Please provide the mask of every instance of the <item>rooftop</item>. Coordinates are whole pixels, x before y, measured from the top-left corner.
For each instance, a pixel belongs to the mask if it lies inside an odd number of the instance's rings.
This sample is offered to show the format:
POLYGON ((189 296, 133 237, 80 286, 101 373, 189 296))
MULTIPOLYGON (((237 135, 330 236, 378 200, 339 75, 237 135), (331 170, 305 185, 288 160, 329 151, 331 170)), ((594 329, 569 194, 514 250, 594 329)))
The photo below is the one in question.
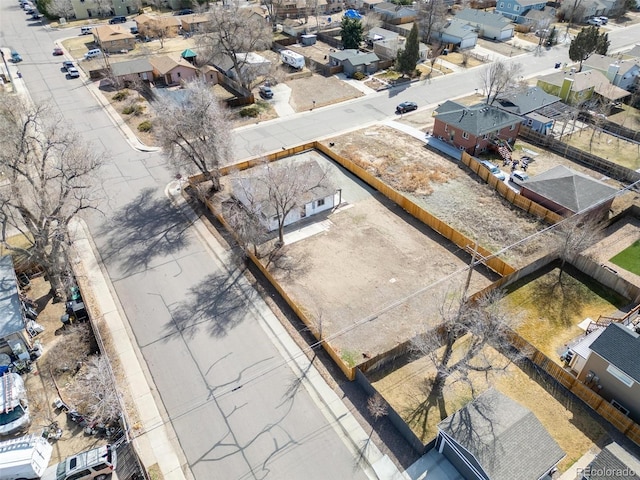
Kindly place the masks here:
POLYGON ((437 109, 436 119, 450 125, 477 136, 487 134, 498 131, 507 126, 511 125, 515 125, 521 122, 521 118, 517 116, 493 106, 481 103, 471 106, 462 105, 452 101, 447 101, 437 109))
POLYGON ((8 255, 0 257, 0 339, 17 332, 23 330, 25 326, 21 303, 19 298, 16 277, 12 257, 8 255))
POLYGON ((616 323, 611 323, 604 331, 591 345, 591 350, 628 375, 636 381, 640 383, 640 362, 637 361, 640 356, 640 335, 634 331, 627 327, 616 323))
POLYGON ((511 25, 511 21, 505 17, 498 13, 484 11, 470 8, 466 8, 456 14, 455 18, 466 21, 501 28, 503 28, 511 25))

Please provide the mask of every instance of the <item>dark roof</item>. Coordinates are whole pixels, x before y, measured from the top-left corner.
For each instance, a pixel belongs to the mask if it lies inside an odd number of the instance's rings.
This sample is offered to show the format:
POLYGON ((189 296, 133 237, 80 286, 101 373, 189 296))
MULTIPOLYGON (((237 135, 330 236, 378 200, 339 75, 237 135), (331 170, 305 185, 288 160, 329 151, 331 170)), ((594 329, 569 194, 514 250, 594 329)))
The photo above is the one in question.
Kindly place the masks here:
POLYGON ((611 323, 605 330, 591 345, 591 350, 606 360, 611 364, 628 375, 636 381, 640 382, 640 362, 637 361, 640 356, 640 335, 628 328, 617 323, 611 323))
POLYGON ((531 411, 492 388, 488 390, 461 409, 438 424, 439 429, 453 439, 475 457, 491 480, 538 480, 559 462, 566 455, 531 411))
POLYGON ((19 299, 15 273, 12 257, 8 255, 0 257, 0 339, 17 332, 23 330, 25 326, 21 303, 19 299))
POLYGON ((525 188, 530 191, 534 192, 573 212, 580 212, 613 196, 617 191, 616 189, 585 175, 564 166, 559 165, 531 178, 527 181, 525 188))
POLYGON ((526 92, 518 92, 502 96, 496 100, 496 106, 515 114, 524 115, 543 107, 562 100, 558 97, 547 93, 539 87, 532 86, 526 92))
POLYGON ((615 480, 640 480, 640 461, 616 443, 612 443, 604 448, 595 458, 590 464, 590 474, 588 478, 591 480, 609 480, 612 478, 611 473, 615 472, 619 474, 615 476, 615 480))
POLYGON ((359 65, 366 64, 374 62, 379 61, 378 56, 374 53, 367 53, 361 52, 356 49, 345 49, 347 50, 337 51, 330 54, 330 58, 333 58, 340 61, 344 61, 348 60, 352 65, 359 65))
POLYGON ((113 75, 117 77, 118 76, 147 72, 150 72, 154 69, 147 59, 141 57, 140 59, 111 63, 111 70, 113 75))
POLYGON ((445 105, 447 105, 447 111, 443 111, 441 106, 438 111, 443 113, 438 113, 435 118, 447 124, 477 136, 497 131, 507 126, 517 124, 521 122, 521 118, 496 107, 482 103, 471 106, 467 106, 448 101, 445 105), (458 108, 453 108, 451 104, 455 104, 458 108))
POLYGON ((498 13, 484 11, 470 8, 466 8, 456 14, 455 18, 464 21, 476 23, 480 25, 487 25, 492 27, 503 28, 511 25, 511 21, 505 17, 498 13))

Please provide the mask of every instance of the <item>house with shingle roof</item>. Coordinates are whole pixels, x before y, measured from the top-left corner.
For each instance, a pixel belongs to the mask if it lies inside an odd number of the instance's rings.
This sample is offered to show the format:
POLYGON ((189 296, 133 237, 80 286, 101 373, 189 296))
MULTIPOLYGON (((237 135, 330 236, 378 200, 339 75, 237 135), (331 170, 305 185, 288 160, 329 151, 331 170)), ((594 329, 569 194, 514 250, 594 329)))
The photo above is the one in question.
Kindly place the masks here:
POLYGON ((169 85, 173 85, 193 80, 198 76, 199 69, 181 57, 176 58, 166 55, 150 57, 148 62, 152 65, 154 78, 169 85))
POLYGON ((475 47, 478 38, 478 34, 475 27, 467 22, 458 19, 454 17, 439 31, 432 32, 432 37, 443 44, 457 47, 462 50, 475 47))
POLYGON ((626 450, 619 444, 614 442, 606 446, 598 453, 594 459, 584 470, 581 480, 611 480, 613 472, 616 480, 640 480, 640 460, 626 450))
POLYGON ((556 213, 563 216, 567 216, 588 210, 594 215, 600 214, 606 218, 617 190, 591 177, 573 170, 562 165, 559 165, 528 179, 522 186, 520 194, 556 213))
POLYGON ((112 53, 119 52, 124 50, 128 51, 134 49, 135 45, 135 36, 130 31, 119 25, 102 25, 92 29, 94 40, 104 52, 112 53))
POLYGON ((16 277, 13 260, 10 255, 0 256, 0 352, 5 354, 23 359, 29 359, 29 350, 32 346, 30 335, 26 331, 27 320, 25 316, 19 295, 18 281, 16 277))
POLYGON ((378 70, 379 58, 376 54, 371 52, 367 53, 354 49, 344 49, 346 50, 336 51, 329 54, 329 64, 332 66, 342 65, 345 74, 351 77, 356 72, 361 72, 365 74, 369 74, 374 73, 378 70))
POLYGON ((514 26, 511 21, 502 15, 491 11, 487 11, 467 8, 458 12, 454 18, 466 22, 475 28, 479 36, 495 40, 507 40, 513 37, 514 31, 514 26))
POLYGON ((168 38, 177 36, 182 27, 180 18, 176 16, 142 14, 135 17, 134 19, 140 35, 143 37, 155 38, 161 36, 168 38))
POLYGON ((206 29, 208 24, 210 24, 211 20, 210 16, 206 14, 197 13, 195 14, 184 15, 180 16, 181 27, 183 31, 193 33, 202 31, 206 29))
POLYGON ((513 114, 521 116, 522 120, 522 124, 542 134, 548 134, 553 128, 556 118, 562 117, 571 108, 561 102, 559 97, 547 93, 539 87, 531 86, 525 92, 519 91, 503 95, 496 99, 494 105, 513 114))
POLYGON ((640 335, 635 327, 631 324, 627 326, 619 323, 611 323, 604 330, 590 345, 590 352, 583 367, 579 372, 578 379, 587 385, 595 389, 602 397, 631 418, 636 422, 640 422, 640 361, 640 335))
POLYGON ((438 424, 438 434, 434 447, 452 463, 464 478, 483 480, 539 480, 552 472, 565 455, 563 451, 532 412, 518 403, 496 390, 491 388, 438 424))
POLYGON ((598 70, 586 70, 581 72, 569 71, 561 71, 552 73, 548 75, 539 77, 536 85, 548 93, 557 96, 570 105, 579 105, 591 99, 595 94, 609 101, 615 101, 630 95, 630 93, 610 83, 608 79, 598 70))
POLYGON ((436 109, 433 132, 433 136, 473 155, 484 151, 498 139, 511 143, 515 141, 521 124, 521 117, 492 106, 482 103, 471 106, 466 106, 453 101, 447 101, 436 109))
POLYGON ((543 0, 498 0, 496 6, 495 11, 509 19, 521 24, 527 22, 526 13, 531 10, 543 10, 545 7, 547 2, 543 0))
POLYGON ((638 86, 640 77, 640 59, 635 59, 625 60, 614 57, 603 55, 593 55, 583 62, 583 70, 596 70, 604 74, 610 83, 627 91, 631 91, 638 86))
POLYGON ((144 81, 151 81, 153 78, 153 67, 146 58, 139 58, 120 62, 111 62, 110 67, 112 75, 117 81, 125 82, 144 81))
POLYGON ((373 4, 373 11, 379 14, 392 23, 408 23, 413 21, 416 19, 417 13, 415 9, 408 6, 400 5, 389 2, 381 2, 383 3, 373 4))

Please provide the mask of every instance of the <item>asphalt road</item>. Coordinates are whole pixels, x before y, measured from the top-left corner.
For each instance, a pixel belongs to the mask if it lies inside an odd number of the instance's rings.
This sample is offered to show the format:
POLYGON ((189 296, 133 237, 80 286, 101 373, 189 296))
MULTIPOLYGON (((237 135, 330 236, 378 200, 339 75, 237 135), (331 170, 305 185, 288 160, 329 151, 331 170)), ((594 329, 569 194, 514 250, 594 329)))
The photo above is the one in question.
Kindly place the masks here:
MULTIPOLYGON (((51 56, 54 40, 69 36, 69 31, 48 31, 36 22, 27 22, 17 3, 9 0, 0 7, 0 45, 17 49, 25 59, 20 68, 30 93, 35 101, 48 101, 100 152, 104 152, 106 166, 102 174, 102 213, 85 217, 97 246, 195 478, 201 480, 214 478, 237 479, 359 479, 366 478, 331 422, 325 418, 305 389, 295 388, 295 376, 258 321, 264 307, 254 292, 241 284, 238 271, 228 272, 219 260, 203 246, 184 217, 169 204, 163 190, 174 174, 160 154, 135 152, 79 79, 67 80, 59 67, 61 58, 51 56)), ((425 106, 471 92, 480 82, 476 71, 471 70, 405 88, 394 89, 346 103, 238 130, 235 139, 235 158, 242 158, 325 136, 387 118, 399 102, 412 99, 425 106)), ((566 47, 557 47, 538 56, 521 56, 516 59, 525 65, 525 76, 553 70, 553 63, 568 61, 566 47)), ((611 33, 612 49, 631 44, 640 36, 640 25, 611 33)))

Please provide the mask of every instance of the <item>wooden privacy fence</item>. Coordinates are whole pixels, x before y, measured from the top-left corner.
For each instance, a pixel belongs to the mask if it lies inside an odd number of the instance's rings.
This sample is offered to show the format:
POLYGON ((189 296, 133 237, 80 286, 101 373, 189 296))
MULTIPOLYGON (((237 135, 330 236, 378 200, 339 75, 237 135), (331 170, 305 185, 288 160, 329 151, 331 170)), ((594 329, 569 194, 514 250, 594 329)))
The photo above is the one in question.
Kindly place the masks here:
POLYGON ((615 123, 609 120, 595 117, 587 112, 584 111, 579 113, 578 118, 579 120, 584 121, 593 125, 596 124, 603 130, 614 135, 622 137, 636 143, 640 142, 640 131, 634 130, 615 123))
POLYGON ((632 183, 640 180, 640 173, 602 158, 596 155, 578 149, 556 139, 550 135, 543 135, 527 127, 521 126, 519 132, 519 136, 534 144, 551 150, 565 157, 594 169, 610 177, 622 182, 632 183))
POLYGON ((510 341, 515 348, 526 354, 530 361, 540 368, 566 388, 636 444, 640 445, 640 426, 631 419, 611 405, 608 401, 582 383, 573 375, 564 369, 515 332, 511 332, 510 341))
POLYGON ((463 150, 461 158, 461 162, 471 169, 475 173, 499 193, 501 196, 514 205, 530 214, 535 216, 548 223, 554 224, 562 220, 562 216, 517 193, 507 186, 505 182, 501 181, 486 168, 479 163, 480 162, 463 150))

